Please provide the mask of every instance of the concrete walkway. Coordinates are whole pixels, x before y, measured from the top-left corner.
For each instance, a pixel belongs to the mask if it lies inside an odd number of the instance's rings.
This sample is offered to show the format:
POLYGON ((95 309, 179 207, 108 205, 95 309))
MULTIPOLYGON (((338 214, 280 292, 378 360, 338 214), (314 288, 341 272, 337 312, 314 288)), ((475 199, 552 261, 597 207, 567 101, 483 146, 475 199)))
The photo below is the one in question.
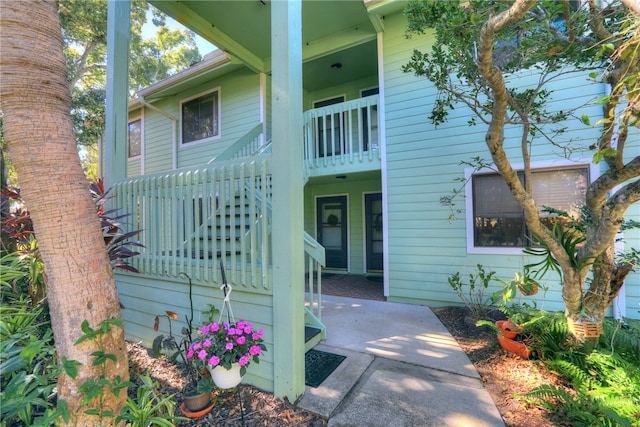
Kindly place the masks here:
POLYGON ((478 373, 455 340, 428 307, 323 295, 322 319, 327 327, 327 339, 315 349, 348 356, 338 368, 317 388, 306 387, 305 395, 298 401, 298 406, 327 418, 329 427, 365 426, 370 427, 441 426, 505 426, 492 399, 482 386, 478 373))

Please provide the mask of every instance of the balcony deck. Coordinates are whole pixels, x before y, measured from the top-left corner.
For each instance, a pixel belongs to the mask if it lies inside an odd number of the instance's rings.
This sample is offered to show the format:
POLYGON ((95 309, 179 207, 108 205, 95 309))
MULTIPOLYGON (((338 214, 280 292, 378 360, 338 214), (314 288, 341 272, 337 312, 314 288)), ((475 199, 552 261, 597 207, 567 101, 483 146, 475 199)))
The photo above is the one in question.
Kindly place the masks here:
POLYGON ((304 116, 304 151, 305 173, 310 177, 379 170, 381 166, 380 144, 378 132, 378 94, 366 97, 305 111, 304 116))

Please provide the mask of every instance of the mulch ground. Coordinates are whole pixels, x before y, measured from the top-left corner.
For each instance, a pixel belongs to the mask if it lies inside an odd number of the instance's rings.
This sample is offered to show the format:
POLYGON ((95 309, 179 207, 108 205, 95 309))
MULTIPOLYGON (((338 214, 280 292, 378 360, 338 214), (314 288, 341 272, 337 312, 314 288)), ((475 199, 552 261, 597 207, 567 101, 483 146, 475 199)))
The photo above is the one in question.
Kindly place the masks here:
MULTIPOLYGON (((499 345, 495 333, 488 327, 478 328, 466 307, 439 307, 432 310, 462 347, 480 374, 485 389, 489 392, 508 427, 538 427, 571 425, 566 418, 530 404, 517 397, 542 384, 563 385, 553 373, 547 371, 541 362, 521 359, 517 356, 505 353, 499 345)), ((180 427, 197 426, 268 426, 272 427, 295 426, 319 427, 327 425, 327 420, 275 398, 272 394, 243 384, 240 388, 241 400, 236 389, 220 392, 216 400, 216 405, 210 413, 200 418, 180 421, 175 424, 180 427), (243 411, 240 411, 240 399, 242 403, 243 411)), ((132 379, 147 370, 159 383, 163 394, 176 393, 178 404, 182 402, 181 392, 185 376, 180 368, 165 358, 152 358, 146 348, 129 342, 130 367, 132 379)), ((178 408, 176 414, 181 415, 178 408)))

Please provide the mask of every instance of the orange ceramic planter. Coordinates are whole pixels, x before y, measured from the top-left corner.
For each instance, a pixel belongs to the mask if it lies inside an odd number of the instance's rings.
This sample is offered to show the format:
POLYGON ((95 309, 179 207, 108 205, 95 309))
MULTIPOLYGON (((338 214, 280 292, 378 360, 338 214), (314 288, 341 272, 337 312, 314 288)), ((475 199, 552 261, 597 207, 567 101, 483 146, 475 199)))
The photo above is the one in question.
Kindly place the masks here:
POLYGON ((505 320, 496 321, 495 323, 501 331, 504 336, 509 339, 514 339, 518 334, 522 332, 522 327, 514 323, 509 319, 505 320))
POLYGON ((504 336, 498 334, 498 339, 501 345, 504 350, 515 354, 525 359, 529 359, 531 352, 524 343, 515 341, 504 336))

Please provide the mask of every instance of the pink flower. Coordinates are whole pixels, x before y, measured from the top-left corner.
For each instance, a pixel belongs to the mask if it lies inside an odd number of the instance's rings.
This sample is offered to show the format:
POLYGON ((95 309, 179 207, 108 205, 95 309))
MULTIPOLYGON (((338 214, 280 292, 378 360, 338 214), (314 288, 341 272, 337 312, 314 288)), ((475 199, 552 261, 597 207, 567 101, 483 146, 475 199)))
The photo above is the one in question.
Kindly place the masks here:
POLYGON ((246 337, 244 336, 238 336, 240 337, 236 338, 236 343, 240 345, 241 345, 245 344, 246 340, 246 337))
POLYGON ((190 348, 187 352, 187 358, 190 359, 193 357, 194 353, 195 352, 191 349, 190 348))
POLYGON ((256 332, 255 331, 252 335, 252 339, 255 341, 259 340, 260 339, 260 335, 256 332))
POLYGON ((243 320, 239 320, 237 323, 237 327, 241 329, 243 329, 245 326, 245 322, 243 320))
POLYGON ((212 366, 217 366, 220 362, 220 358, 217 356, 213 356, 208 360, 208 364, 212 366))
POLYGON ((257 355, 261 354, 261 350, 262 351, 261 347, 257 345, 254 345, 250 347, 249 351, 250 355, 257 355))
POLYGON ((230 342, 225 345, 226 350, 233 350, 233 343, 230 343, 230 342))
POLYGON ((202 343, 200 342, 196 342, 193 346, 193 351, 198 350, 202 347, 202 343))
POLYGON ((201 360, 204 360, 206 358, 207 354, 206 350, 202 350, 197 353, 197 357, 201 360))
POLYGON ((211 325, 205 325, 201 328, 200 333, 203 335, 207 335, 209 332, 211 325))
POLYGON ((244 333, 247 334, 251 334, 252 330, 251 332, 251 327, 247 326, 244 329, 244 333))
POLYGON ((248 364, 249 362, 249 356, 245 355, 241 357, 240 357, 238 361, 238 363, 241 365, 239 366, 244 366, 248 364))
POLYGON ((264 331, 263 329, 259 329, 258 332, 259 337, 262 337, 264 335, 264 331))
POLYGON ((210 326, 210 331, 213 332, 218 332, 220 328, 220 325, 216 323, 212 323, 212 324, 208 326, 210 326))
POLYGON ((209 339, 208 339, 204 341, 202 345, 203 347, 207 348, 212 346, 212 341, 209 339))

